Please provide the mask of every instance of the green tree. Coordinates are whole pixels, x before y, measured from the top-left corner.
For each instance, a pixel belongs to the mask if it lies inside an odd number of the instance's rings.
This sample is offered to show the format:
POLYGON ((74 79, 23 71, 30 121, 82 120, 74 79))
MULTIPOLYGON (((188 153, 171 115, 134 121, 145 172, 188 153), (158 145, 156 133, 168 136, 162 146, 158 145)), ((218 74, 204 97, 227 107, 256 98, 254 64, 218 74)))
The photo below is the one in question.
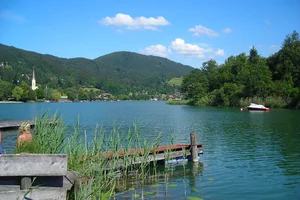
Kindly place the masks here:
POLYGON ((78 95, 78 100, 85 100, 89 99, 89 95, 88 94, 85 90, 81 89, 80 88, 78 95))
POLYGON ((51 100, 54 100, 59 101, 61 98, 61 93, 59 91, 55 90, 54 89, 51 95, 51 100))
POLYGON ((219 69, 220 69, 216 61, 214 60, 210 60, 208 61, 203 63, 202 68, 203 73, 205 74, 208 80, 208 89, 209 91, 213 91, 215 89, 220 88, 221 84, 220 83, 219 69))
POLYGON ((14 87, 13 84, 10 83, 5 81, 2 81, 0 77, 0 100, 8 100, 12 92, 12 88, 14 87))
POLYGON ((191 73, 185 76, 184 77, 182 83, 182 91, 188 99, 190 99, 195 103, 207 94, 208 86, 209 86, 209 82, 205 73, 199 69, 194 69, 191 73))
POLYGON ((28 100, 31 100, 36 101, 37 97, 36 92, 34 90, 30 89, 28 92, 28 100))
POLYGON ((45 94, 44 90, 39 87, 39 88, 35 90, 36 95, 37 99, 41 99, 45 98, 45 94))
POLYGON ((73 101, 79 98, 77 96, 77 92, 76 88, 72 88, 74 87, 70 88, 67 88, 65 92, 66 92, 66 96, 67 95, 69 100, 73 101))
POLYGON ((21 96, 21 99, 19 100, 26 102, 28 100, 28 96, 29 86, 25 81, 21 81, 20 86, 22 88, 23 92, 21 96))
POLYGON ((19 101, 20 100, 23 93, 23 89, 21 87, 17 86, 15 86, 15 87, 12 91, 12 96, 15 100, 19 101))

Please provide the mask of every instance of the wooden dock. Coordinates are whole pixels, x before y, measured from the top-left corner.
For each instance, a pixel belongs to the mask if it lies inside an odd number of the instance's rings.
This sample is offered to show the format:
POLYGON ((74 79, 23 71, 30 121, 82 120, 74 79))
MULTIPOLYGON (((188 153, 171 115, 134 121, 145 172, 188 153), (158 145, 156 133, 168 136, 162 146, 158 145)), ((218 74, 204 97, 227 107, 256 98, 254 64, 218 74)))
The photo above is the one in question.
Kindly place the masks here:
MULTIPOLYGON (((0 121, 0 130, 11 130, 18 129, 22 123, 28 122, 32 128, 33 127, 35 126, 35 120, 9 120, 7 121, 0 121)), ((46 121, 44 122, 46 123, 56 123, 56 121, 51 119, 50 119, 46 121)))
MULTIPOLYGON (((67 171, 67 155, 59 154, 32 154, 25 153, 21 154, 14 154, 0 155, 0 195, 1 199, 23 199, 26 195, 25 199, 58 200, 65 200, 67 195, 67 191, 71 189, 76 182, 78 181, 75 174, 67 171)), ((107 161, 107 170, 121 169, 123 166, 126 159, 127 164, 133 165, 145 162, 154 162, 173 165, 180 164, 183 162, 191 161, 195 163, 199 163, 199 155, 204 152, 201 150, 202 144, 197 144, 196 135, 193 131, 190 135, 191 140, 191 144, 175 144, 160 146, 149 149, 131 149, 127 151, 122 150, 118 152, 99 152, 99 156, 103 156, 107 161), (110 160, 114 161, 114 168, 110 167, 110 160), (118 164, 115 163, 117 159, 118 164)))

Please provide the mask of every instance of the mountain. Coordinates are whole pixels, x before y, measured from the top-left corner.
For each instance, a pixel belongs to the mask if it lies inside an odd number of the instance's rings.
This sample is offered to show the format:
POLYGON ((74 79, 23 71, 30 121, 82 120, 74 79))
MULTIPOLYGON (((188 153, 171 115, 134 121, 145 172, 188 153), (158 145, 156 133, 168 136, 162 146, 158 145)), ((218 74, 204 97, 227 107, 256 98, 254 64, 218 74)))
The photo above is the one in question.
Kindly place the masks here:
POLYGON ((34 52, 24 50, 13 47, 0 44, 0 63, 7 63, 12 68, 4 69, 0 69, 0 75, 2 79, 11 82, 24 79, 24 74, 31 75, 34 66, 37 82, 38 84, 49 85, 53 88, 61 87, 64 88, 71 87, 77 84, 89 87, 96 87, 100 89, 105 89, 110 88, 112 84, 116 87, 120 86, 130 88, 136 88, 137 90, 154 88, 158 88, 158 84, 164 84, 173 77, 178 77, 183 76, 191 72, 194 68, 189 66, 174 62, 165 58, 154 56, 149 56, 131 52, 116 52, 101 56, 95 59, 77 58, 66 59, 46 54, 41 54, 34 52))

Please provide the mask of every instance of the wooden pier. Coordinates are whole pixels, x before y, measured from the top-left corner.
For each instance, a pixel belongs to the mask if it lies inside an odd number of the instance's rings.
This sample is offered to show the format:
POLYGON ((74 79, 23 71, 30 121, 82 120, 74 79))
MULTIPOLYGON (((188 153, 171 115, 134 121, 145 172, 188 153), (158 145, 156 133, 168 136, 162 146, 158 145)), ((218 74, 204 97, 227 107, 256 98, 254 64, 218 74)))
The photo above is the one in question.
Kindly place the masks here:
MULTIPOLYGON (((67 195, 67 191, 71 189, 77 180, 75 174, 67 171, 67 155, 57 154, 33 154, 24 153, 20 154, 14 154, 0 155, 0 195, 1 199, 20 199, 65 200, 67 195)), ((107 170, 115 170, 109 166, 109 161, 117 157, 118 163, 117 169, 123 168, 124 160, 129 161, 132 166, 143 162, 154 162, 175 165, 184 162, 191 161, 195 163, 199 163, 199 155, 204 152, 201 150, 202 144, 197 144, 196 135, 193 131, 190 135, 191 140, 191 144, 172 144, 149 149, 133 149, 126 151, 122 150, 118 152, 99 152, 99 156, 103 156, 107 161, 107 170)))
MULTIPOLYGON (((0 121, 0 130, 11 130, 18 129, 22 123, 28 122, 32 128, 33 127, 35 126, 35 120, 8 120, 6 121, 0 121)), ((45 121, 45 123, 50 123, 48 124, 57 123, 57 121, 52 119, 48 119, 50 120, 45 121)))

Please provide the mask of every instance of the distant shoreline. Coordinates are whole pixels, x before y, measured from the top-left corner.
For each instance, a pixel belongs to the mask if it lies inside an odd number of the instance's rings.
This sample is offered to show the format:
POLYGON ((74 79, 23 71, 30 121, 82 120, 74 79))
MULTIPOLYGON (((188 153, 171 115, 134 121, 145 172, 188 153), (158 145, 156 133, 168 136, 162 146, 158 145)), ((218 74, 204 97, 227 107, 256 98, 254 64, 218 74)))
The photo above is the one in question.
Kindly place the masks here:
POLYGON ((25 102, 17 101, 0 101, 0 104, 4 103, 2 104, 9 103, 23 103, 25 102))

